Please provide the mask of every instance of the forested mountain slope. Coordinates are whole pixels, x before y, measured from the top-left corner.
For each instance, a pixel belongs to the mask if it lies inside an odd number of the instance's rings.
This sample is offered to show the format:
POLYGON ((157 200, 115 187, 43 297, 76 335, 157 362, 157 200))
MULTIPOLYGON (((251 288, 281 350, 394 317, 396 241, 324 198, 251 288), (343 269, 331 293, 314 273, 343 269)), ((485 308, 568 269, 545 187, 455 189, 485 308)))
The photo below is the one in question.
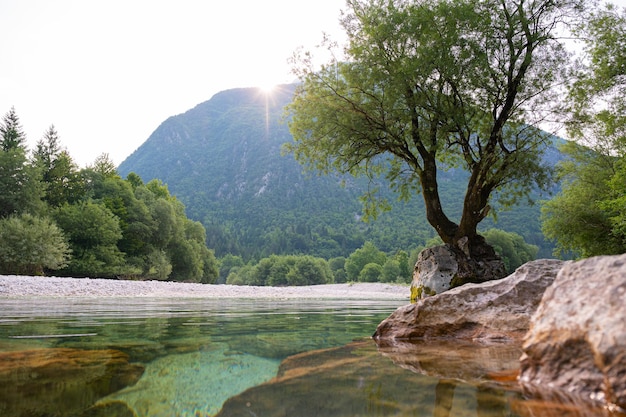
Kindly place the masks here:
MULTIPOLYGON (((184 202, 189 217, 202 222, 207 230, 207 243, 220 256, 228 253, 257 258, 271 254, 302 253, 325 257, 346 256, 368 240, 385 252, 408 251, 424 243, 434 235, 425 218, 421 196, 416 196, 408 203, 397 202, 394 195, 387 193, 393 204, 393 209, 380 215, 375 221, 364 223, 361 218, 362 208, 359 198, 366 189, 378 186, 385 190, 384 184, 372 184, 364 179, 306 174, 291 155, 281 155, 280 146, 292 138, 283 119, 283 108, 291 99, 295 85, 283 85, 268 95, 257 89, 236 89, 221 92, 183 114, 167 118, 141 146, 120 165, 118 170, 122 177, 133 171, 147 181, 157 178, 167 184, 170 192, 184 202)), ((484 222, 483 229, 494 227, 522 235, 526 241, 540 247, 539 256, 550 256, 552 246, 544 240, 540 230, 538 206, 521 205, 509 211, 499 213, 497 224, 491 218, 484 222)), ((451 217, 460 214, 465 184, 465 173, 460 170, 441 173, 442 197, 451 217)), ((546 156, 556 162, 561 155, 553 148, 546 156)))

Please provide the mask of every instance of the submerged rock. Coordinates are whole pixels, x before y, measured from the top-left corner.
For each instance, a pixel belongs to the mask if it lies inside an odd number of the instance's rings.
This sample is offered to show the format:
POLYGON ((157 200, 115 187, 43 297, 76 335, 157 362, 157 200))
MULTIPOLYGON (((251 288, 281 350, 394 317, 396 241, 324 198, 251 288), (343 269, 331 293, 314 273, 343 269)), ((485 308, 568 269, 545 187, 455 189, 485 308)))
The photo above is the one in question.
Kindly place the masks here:
POLYGON ((379 324, 373 336, 376 340, 410 340, 436 338, 454 338, 492 340, 521 340, 528 329, 531 316, 535 311, 546 288, 551 285, 564 262, 552 258, 530 262, 520 267, 512 274, 504 279, 477 284, 467 284, 444 292, 435 296, 422 299, 415 303, 401 307, 379 324))
POLYGON ((515 382, 519 373, 519 358, 522 352, 519 343, 506 343, 486 344, 460 340, 446 340, 422 340, 417 343, 393 341, 389 343, 382 341, 377 341, 378 350, 382 355, 391 359, 394 364, 417 373, 447 379, 451 378, 476 383, 495 381, 503 383, 508 383, 512 386, 518 386, 515 382))
POLYGON ((147 364, 144 376, 132 387, 121 390, 103 399, 96 404, 93 411, 107 412, 113 408, 118 409, 131 410, 133 414, 139 417, 167 417, 180 415, 180 410, 185 410, 185 415, 196 416, 211 416, 218 412, 222 405, 228 398, 241 392, 250 387, 266 381, 275 376, 279 365, 279 361, 231 351, 224 344, 218 348, 164 356, 147 364))
MULTIPOLYGON (((226 401, 217 417, 266 416, 282 417, 385 416, 441 416, 445 415, 467 417, 479 415, 508 415, 510 398, 521 398, 519 391, 509 391, 481 378, 472 384, 456 378, 459 374, 458 369, 450 377, 439 378, 397 366, 377 351, 376 346, 370 339, 351 343, 342 347, 308 352, 292 356, 282 361, 277 377, 268 382, 252 388, 226 401)), ((418 362, 422 359, 436 367, 437 362, 441 363, 450 351, 441 346, 430 349, 421 357, 419 353, 421 346, 417 346, 416 355, 412 357, 418 362)), ((448 345, 456 352, 464 347, 448 345)), ((477 375, 473 369, 472 374, 477 375)))
POLYGON ((143 366, 129 364, 127 355, 118 350, 88 350, 61 348, 41 349, 0 353, 0 409, 3 416, 42 416, 75 415, 90 406, 102 397, 137 382, 143 372, 143 366))
POLYGON ((531 393, 551 393, 557 396, 568 395, 582 398, 596 403, 614 404, 626 410, 626 255, 590 258, 566 265, 559 273, 552 287, 547 290, 535 315, 532 319, 531 328, 524 341, 520 381, 531 393))

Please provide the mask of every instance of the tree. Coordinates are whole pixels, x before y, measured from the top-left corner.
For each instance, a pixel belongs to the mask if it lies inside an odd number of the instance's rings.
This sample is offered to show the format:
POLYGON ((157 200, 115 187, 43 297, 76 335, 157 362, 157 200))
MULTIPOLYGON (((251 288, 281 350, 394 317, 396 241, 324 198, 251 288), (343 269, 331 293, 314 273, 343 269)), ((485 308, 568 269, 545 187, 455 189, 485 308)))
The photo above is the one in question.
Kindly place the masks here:
POLYGON ((388 259, 382 267, 382 274, 380 278, 381 282, 397 282, 400 278, 402 283, 406 281, 406 276, 401 276, 401 270, 400 263, 395 259, 388 259))
MULTIPOLYGON (((292 103, 288 106, 289 126, 295 140, 285 146, 302 164, 325 173, 333 171, 368 176, 373 180, 383 175, 401 198, 407 199, 415 192, 422 192, 427 220, 444 242, 458 254, 459 261, 468 263, 466 281, 482 280, 481 262, 497 260, 495 252, 477 232, 477 226, 490 212, 492 198, 507 206, 527 196, 533 187, 545 188, 549 184, 550 171, 541 158, 550 136, 536 127, 544 116, 568 58, 553 32, 572 8, 582 3, 578 0, 544 1, 474 0, 415 2, 379 0, 348 0, 349 11, 341 22, 348 36, 345 61, 333 60, 319 69, 315 68, 310 54, 295 58, 295 71, 301 81, 292 103), (462 213, 458 222, 448 217, 439 196, 438 171, 461 166, 469 172, 462 213)), ((373 215, 386 203, 369 195, 366 213, 373 215)), ((495 262, 494 269, 497 276, 501 263, 495 262)))
POLYGON ((73 205, 66 205, 56 210, 53 217, 69 239, 73 257, 68 266, 63 272, 75 276, 110 277, 125 273, 124 254, 117 248, 117 242, 122 238, 122 234, 118 218, 109 210, 102 205, 91 202, 85 202, 73 205))
POLYGON ((563 181, 562 192, 542 206, 542 227, 545 235, 557 242, 557 254, 571 254, 582 257, 626 252, 626 57, 626 16, 624 10, 620 13, 611 4, 602 9, 592 11, 578 28, 578 33, 584 41, 584 62, 569 88, 568 102, 572 104, 569 109, 568 134, 578 142, 565 144, 561 150, 569 157, 559 165, 559 173, 563 181))
POLYGON ((364 267, 359 274, 359 282, 376 282, 380 279, 383 274, 383 267, 376 263, 367 263, 364 267))
POLYGON ((508 274, 512 273, 520 266, 535 259, 538 252, 538 247, 534 245, 528 244, 524 241, 523 237, 516 233, 492 228, 483 233, 484 236, 488 243, 493 246, 496 251, 503 260, 508 274))
POLYGON ((333 279, 335 283, 345 283, 347 279, 347 275, 345 269, 345 264, 346 258, 342 257, 335 257, 328 260, 328 264, 331 271, 333 275, 333 279))
POLYGON ((34 213, 40 212, 43 207, 41 200, 43 192, 37 169, 29 163, 25 142, 26 138, 14 108, 4 116, 0 129, 0 217, 27 212, 34 213))
POLYGON ((45 269, 57 270, 65 267, 70 256, 69 246, 62 232, 53 221, 47 218, 41 218, 28 214, 23 214, 18 216, 11 216, 0 220, 0 264, 0 273, 9 274, 43 275, 45 269))
POLYGON ((108 153, 103 153, 96 158, 93 164, 92 169, 97 173, 101 175, 106 178, 118 176, 117 170, 115 164, 110 158, 108 153))
POLYGON ((222 284, 226 283, 227 278, 233 270, 243 267, 245 264, 242 257, 237 255, 227 254, 219 260, 219 277, 217 283, 222 284))
POLYGON ((52 207, 59 207, 66 203, 73 203, 82 199, 85 193, 85 185, 77 166, 72 159, 68 152, 62 149, 58 135, 54 126, 52 124, 44 134, 43 138, 38 141, 35 150, 33 154, 35 166, 40 170, 41 178, 45 187, 45 191, 43 199, 52 207))
POLYGON ((13 106, 8 113, 3 118, 2 125, 0 125, 0 149, 5 152, 21 148, 25 148, 26 137, 17 114, 13 106))
POLYGON ((358 281, 361 272, 368 263, 375 263, 381 266, 386 262, 387 258, 385 254, 381 251, 371 242, 365 242, 362 247, 354 251, 345 261, 345 269, 347 276, 347 280, 353 282, 358 281))

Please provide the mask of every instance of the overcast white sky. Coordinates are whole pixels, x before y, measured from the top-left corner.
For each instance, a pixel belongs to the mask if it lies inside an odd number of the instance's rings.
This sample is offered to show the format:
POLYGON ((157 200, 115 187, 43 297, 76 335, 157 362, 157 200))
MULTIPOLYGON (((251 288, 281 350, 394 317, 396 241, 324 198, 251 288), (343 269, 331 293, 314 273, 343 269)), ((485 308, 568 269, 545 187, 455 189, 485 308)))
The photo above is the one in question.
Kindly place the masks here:
POLYGON ((62 143, 77 163, 82 167, 93 162, 98 155, 107 152, 117 165, 140 146, 167 117, 182 113, 225 89, 294 81, 287 60, 299 46, 310 49, 322 39, 323 32, 338 32, 340 12, 345 0, 23 0, 0 0, 0 117, 4 115, 14 106, 24 129, 31 149, 51 124, 55 125, 62 143))
MULTIPOLYGON (((338 21, 345 0, 0 0, 0 116, 4 115, 14 106, 24 128, 31 150, 51 124, 55 125, 62 143, 77 163, 82 167, 93 162, 98 155, 106 152, 118 165, 148 138, 161 122, 170 116, 182 113, 222 90, 294 81, 287 60, 298 47, 312 49, 322 38, 323 32, 331 33, 335 39, 341 39, 338 21)), ((616 0, 617 5, 626 6, 626 0, 616 0)))

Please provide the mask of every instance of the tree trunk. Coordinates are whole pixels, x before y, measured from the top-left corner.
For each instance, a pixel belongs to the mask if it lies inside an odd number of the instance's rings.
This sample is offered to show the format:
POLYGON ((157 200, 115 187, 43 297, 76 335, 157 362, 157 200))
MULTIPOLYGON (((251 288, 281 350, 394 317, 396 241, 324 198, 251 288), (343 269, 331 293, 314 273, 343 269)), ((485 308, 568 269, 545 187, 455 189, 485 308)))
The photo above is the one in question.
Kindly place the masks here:
POLYGON ((468 190, 465 197, 462 217, 459 226, 451 221, 446 215, 443 210, 438 192, 436 164, 434 160, 430 161, 425 160, 424 169, 420 174, 423 196, 425 203, 427 219, 444 242, 454 254, 458 265, 458 270, 450 286, 454 287, 469 283, 478 283, 503 278, 506 274, 506 267, 491 245, 487 243, 483 237, 477 233, 477 226, 487 215, 489 211, 488 200, 490 190, 480 183, 481 174, 478 168, 474 170, 468 183, 468 190))
POLYGON ((427 219, 430 225, 435 229, 437 233, 446 244, 454 244, 454 238, 458 231, 459 226, 448 218, 443 210, 438 190, 436 161, 432 158, 423 158, 424 167, 420 174, 420 179, 423 197, 425 205, 427 219))

